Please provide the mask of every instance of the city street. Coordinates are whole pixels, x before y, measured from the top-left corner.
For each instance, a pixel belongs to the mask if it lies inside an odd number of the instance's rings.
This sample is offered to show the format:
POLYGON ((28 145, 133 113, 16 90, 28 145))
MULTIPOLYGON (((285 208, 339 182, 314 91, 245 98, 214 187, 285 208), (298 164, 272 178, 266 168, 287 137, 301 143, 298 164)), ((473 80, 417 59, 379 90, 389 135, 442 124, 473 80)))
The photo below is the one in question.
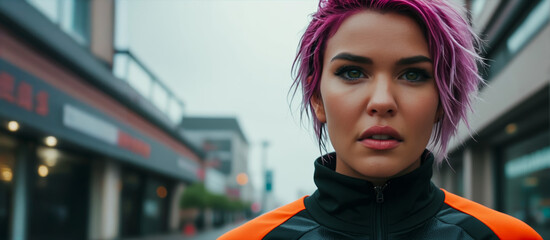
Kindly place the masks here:
POLYGON ((344 235, 359 233, 387 236, 400 234, 414 240, 418 234, 405 234, 426 223, 425 235, 435 236, 443 231, 431 219, 442 220, 457 234, 502 237, 513 239, 550 239, 550 0, 303 0, 281 1, 234 0, 183 1, 127 0, 0 0, 0 240, 68 239, 75 240, 214 240, 260 215, 278 208, 261 227, 251 223, 229 239, 255 238, 251 233, 267 236, 308 235, 306 225, 317 224, 320 238, 332 230, 344 235), (314 193, 307 201, 301 197, 314 193))

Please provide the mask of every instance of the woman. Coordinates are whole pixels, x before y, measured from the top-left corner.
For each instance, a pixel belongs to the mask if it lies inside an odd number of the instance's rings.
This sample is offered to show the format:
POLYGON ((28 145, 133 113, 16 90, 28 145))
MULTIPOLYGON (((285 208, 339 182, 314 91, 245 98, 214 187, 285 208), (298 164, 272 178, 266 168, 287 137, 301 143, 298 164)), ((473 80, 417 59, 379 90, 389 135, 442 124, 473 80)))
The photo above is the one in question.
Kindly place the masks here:
POLYGON ((458 8, 443 0, 326 0, 320 2, 319 7, 302 38, 295 64, 298 71, 295 83, 304 92, 303 107, 312 117, 320 147, 324 146, 327 132, 335 151, 316 160, 314 179, 318 189, 315 193, 259 217, 224 235, 221 239, 542 239, 535 231, 521 221, 437 188, 430 180, 435 157, 427 147, 436 153, 438 164, 443 160, 450 137, 456 132, 459 121, 464 120, 472 97, 481 81, 477 73, 478 56, 475 50, 476 37, 458 8))

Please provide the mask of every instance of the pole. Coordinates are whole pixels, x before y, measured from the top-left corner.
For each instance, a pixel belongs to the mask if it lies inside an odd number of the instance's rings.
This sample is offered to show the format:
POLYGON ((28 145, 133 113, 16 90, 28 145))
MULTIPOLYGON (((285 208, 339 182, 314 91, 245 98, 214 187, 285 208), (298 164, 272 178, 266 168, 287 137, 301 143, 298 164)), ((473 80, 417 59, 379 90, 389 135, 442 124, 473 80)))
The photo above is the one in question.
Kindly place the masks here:
POLYGON ((265 213, 267 209, 266 207, 267 203, 267 188, 266 190, 267 180, 266 176, 267 174, 267 148, 269 147, 269 143, 267 140, 263 140, 265 141, 262 141, 262 174, 261 172, 264 182, 263 180, 262 193, 261 212, 261 213, 265 213))

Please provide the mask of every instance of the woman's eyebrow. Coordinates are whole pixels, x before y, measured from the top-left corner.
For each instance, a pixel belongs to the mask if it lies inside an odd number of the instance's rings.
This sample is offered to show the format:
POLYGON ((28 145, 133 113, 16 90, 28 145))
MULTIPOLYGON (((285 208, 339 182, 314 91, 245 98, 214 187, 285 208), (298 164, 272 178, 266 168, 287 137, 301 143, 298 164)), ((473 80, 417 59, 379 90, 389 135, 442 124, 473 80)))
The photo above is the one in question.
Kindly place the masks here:
POLYGON ((396 65, 409 65, 418 63, 427 62, 432 63, 432 60, 428 57, 422 55, 418 55, 418 56, 409 57, 400 59, 401 60, 397 61, 396 65))
POLYGON ((348 53, 340 53, 332 58, 331 61, 332 63, 332 61, 340 59, 341 60, 345 60, 359 63, 366 64, 373 64, 373 62, 371 58, 355 55, 348 53))
MULTIPOLYGON (((348 53, 341 53, 334 56, 331 60, 331 62, 337 60, 343 60, 355 62, 365 64, 373 64, 373 60, 367 57, 360 56, 348 53)), ((417 55, 419 56, 415 56, 403 58, 397 61, 396 65, 409 65, 418 63, 427 62, 432 63, 432 60, 428 57, 421 55, 417 55)))

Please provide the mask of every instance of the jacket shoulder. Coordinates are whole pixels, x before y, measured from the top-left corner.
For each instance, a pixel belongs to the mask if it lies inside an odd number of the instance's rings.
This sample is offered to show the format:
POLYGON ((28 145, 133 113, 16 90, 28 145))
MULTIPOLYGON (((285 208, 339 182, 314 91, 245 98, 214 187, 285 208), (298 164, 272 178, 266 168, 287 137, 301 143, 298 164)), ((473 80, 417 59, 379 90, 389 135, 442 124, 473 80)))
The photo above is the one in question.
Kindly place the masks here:
POLYGON ((445 199, 444 202, 451 207, 457 210, 473 217, 477 219, 490 228, 499 239, 538 239, 542 240, 541 236, 529 226, 523 222, 513 217, 489 208, 477 203, 446 191, 442 189, 445 195, 445 199))
POLYGON ((305 209, 304 200, 307 196, 305 196, 293 202, 266 213, 256 218, 251 220, 240 226, 226 233, 217 239, 219 240, 255 240, 264 238, 267 234, 301 211, 305 209))

